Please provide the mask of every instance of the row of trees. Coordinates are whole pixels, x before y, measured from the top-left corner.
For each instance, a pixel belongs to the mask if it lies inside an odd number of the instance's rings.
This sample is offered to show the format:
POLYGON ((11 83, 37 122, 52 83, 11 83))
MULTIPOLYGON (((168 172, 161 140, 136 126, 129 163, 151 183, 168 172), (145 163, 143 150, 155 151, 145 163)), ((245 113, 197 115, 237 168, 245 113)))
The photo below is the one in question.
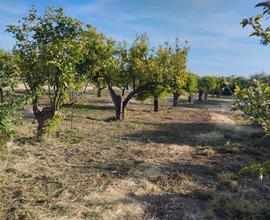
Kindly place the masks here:
POLYGON ((18 25, 11 25, 6 29, 16 39, 16 43, 11 54, 6 52, 0 52, 0 69, 1 73, 0 94, 1 101, 0 108, 1 112, 0 119, 1 130, 6 129, 7 134, 9 126, 15 119, 14 115, 19 104, 25 97, 31 101, 34 115, 38 123, 38 135, 42 135, 50 129, 55 128, 62 119, 60 111, 66 104, 74 103, 78 94, 84 92, 89 82, 97 88, 99 97, 103 89, 108 88, 115 107, 115 119, 124 121, 126 106, 133 97, 143 100, 152 96, 154 100, 154 110, 158 112, 158 104, 159 98, 168 93, 173 95, 173 105, 177 106, 180 94, 188 94, 189 103, 194 100, 194 94, 198 93, 199 100, 207 99, 209 93, 219 96, 227 91, 232 94, 240 78, 235 77, 218 77, 210 76, 200 77, 188 71, 186 65, 189 48, 187 44, 182 47, 177 37, 173 45, 165 43, 157 48, 151 48, 147 34, 138 35, 132 44, 128 46, 126 42, 117 42, 99 32, 91 25, 83 26, 81 21, 65 15, 63 9, 56 9, 49 7, 43 16, 38 16, 35 9, 31 8, 28 15, 21 20, 18 25), (26 93, 23 97, 16 94, 13 89, 19 81, 25 85, 26 93), (40 106, 40 102, 46 96, 50 103, 45 106, 40 106), (127 88, 129 92, 125 95, 127 88))

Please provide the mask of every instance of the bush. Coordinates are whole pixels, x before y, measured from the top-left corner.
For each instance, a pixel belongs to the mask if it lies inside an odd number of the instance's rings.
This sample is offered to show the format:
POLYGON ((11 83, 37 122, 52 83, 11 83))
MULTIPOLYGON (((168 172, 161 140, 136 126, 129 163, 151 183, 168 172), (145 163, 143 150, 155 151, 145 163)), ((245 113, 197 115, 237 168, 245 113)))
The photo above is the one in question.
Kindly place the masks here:
POLYGON ((236 99, 233 106, 233 110, 239 110, 246 114, 250 119, 252 121, 257 123, 262 126, 267 136, 269 136, 270 134, 270 88, 267 84, 254 80, 251 86, 242 90, 239 88, 236 89, 235 92, 236 99))
POLYGON ((18 70, 16 64, 15 66, 14 58, 12 55, 4 51, 0 51, 0 146, 2 146, 14 136, 16 132, 12 128, 13 124, 18 122, 18 114, 16 110, 19 105, 21 101, 22 97, 18 96, 14 91, 14 87, 16 86, 17 82, 17 76, 18 70))

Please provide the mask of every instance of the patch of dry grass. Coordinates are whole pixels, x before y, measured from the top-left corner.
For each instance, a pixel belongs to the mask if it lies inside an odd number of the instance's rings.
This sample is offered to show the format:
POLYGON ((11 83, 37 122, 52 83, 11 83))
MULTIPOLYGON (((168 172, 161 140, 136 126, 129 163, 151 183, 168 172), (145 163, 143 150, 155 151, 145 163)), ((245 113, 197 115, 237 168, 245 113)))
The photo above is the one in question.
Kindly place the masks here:
POLYGON ((78 103, 74 107, 73 130, 71 130, 71 108, 62 109, 67 118, 60 127, 57 135, 41 142, 34 138, 35 125, 29 114, 30 107, 25 109, 25 121, 18 129, 21 137, 0 151, 0 219, 180 219, 202 219, 204 216, 222 218, 261 214, 269 211, 264 205, 269 198, 265 190, 247 179, 238 178, 238 170, 252 159, 265 160, 270 158, 269 153, 262 144, 260 150, 261 154, 254 155, 252 148, 258 138, 252 141, 246 136, 218 127, 225 122, 216 118, 215 124, 210 116, 217 111, 230 114, 223 105, 213 105, 211 110, 203 106, 186 106, 182 104, 176 108, 172 108, 167 100, 161 100, 160 112, 156 113, 152 111, 151 99, 144 103, 132 101, 128 107, 127 116, 127 121, 121 122, 106 120, 114 115, 113 105, 106 90, 102 98, 96 98, 94 92, 89 92, 81 97, 78 103), (251 193, 248 188, 260 198, 255 208, 248 212, 252 199, 251 193), (230 205, 229 200, 233 205, 242 200, 244 194, 248 200, 236 209, 230 205), (237 182, 239 190, 234 192, 231 188, 233 180, 237 182))

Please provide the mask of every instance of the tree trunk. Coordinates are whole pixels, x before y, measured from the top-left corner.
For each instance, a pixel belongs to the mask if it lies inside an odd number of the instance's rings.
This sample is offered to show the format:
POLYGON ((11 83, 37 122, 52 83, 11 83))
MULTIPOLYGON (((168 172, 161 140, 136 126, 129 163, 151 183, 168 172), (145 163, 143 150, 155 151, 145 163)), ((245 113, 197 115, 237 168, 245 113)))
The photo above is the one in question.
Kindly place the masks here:
POLYGON ((173 105, 174 107, 178 105, 178 100, 180 96, 178 92, 174 92, 176 93, 173 93, 173 105))
POLYGON ((136 88, 136 82, 134 78, 133 80, 133 90, 137 89, 136 88))
POLYGON ((123 106, 122 99, 123 98, 119 95, 117 95, 111 86, 108 86, 110 93, 111 96, 115 107, 115 119, 120 121, 125 119, 124 114, 124 110, 125 110, 123 106))
POLYGON ((199 101, 203 101, 202 100, 203 93, 201 92, 199 92, 199 101))
POLYGON ((205 93, 204 98, 206 101, 208 98, 208 93, 205 93))
POLYGON ((97 97, 101 97, 102 95, 102 89, 98 88, 97 93, 97 97))
POLYGON ((4 93, 2 88, 0 88, 0 101, 3 101, 4 97, 4 93))
POLYGON ((190 104, 193 103, 193 94, 191 92, 188 97, 188 101, 190 104))
POLYGON ((125 109, 127 105, 134 95, 138 94, 138 93, 147 89, 153 84, 149 83, 148 83, 141 86, 140 86, 128 94, 126 98, 122 101, 122 97, 119 95, 117 95, 110 84, 108 84, 109 91, 115 106, 116 118, 116 120, 119 120, 124 121, 125 119, 125 109))
POLYGON ((101 97, 102 95, 102 91, 107 87, 100 87, 102 88, 98 88, 97 95, 97 97, 101 97))
POLYGON ((212 92, 212 98, 214 98, 214 92, 212 92))
POLYGON ((125 94, 125 88, 123 88, 122 91, 122 96, 126 95, 125 94))
POLYGON ((154 96, 154 112, 158 112, 159 110, 159 104, 158 97, 156 96, 154 96))
POLYGON ((33 103, 33 108, 35 119, 36 119, 38 123, 37 134, 40 138, 41 137, 45 134, 46 130, 45 131, 46 126, 46 122, 54 117, 55 113, 55 111, 50 107, 45 107, 40 111, 37 106, 37 103, 33 103))

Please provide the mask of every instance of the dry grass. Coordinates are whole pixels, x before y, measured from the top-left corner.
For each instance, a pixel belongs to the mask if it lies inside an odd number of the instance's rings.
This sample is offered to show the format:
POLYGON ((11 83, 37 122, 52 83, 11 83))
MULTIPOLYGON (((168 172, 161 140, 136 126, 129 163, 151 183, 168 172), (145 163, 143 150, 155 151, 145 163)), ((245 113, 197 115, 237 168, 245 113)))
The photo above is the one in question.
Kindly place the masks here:
MULTIPOLYGON (((211 105, 189 105, 183 104, 176 108, 172 108, 166 99, 161 101, 160 112, 153 113, 151 99, 144 103, 133 101, 129 105, 127 113, 128 119, 124 122, 106 120, 114 115, 113 106, 106 91, 102 98, 96 98, 94 93, 90 92, 80 99, 74 110, 73 131, 70 130, 71 108, 62 109, 67 118, 59 129, 57 137, 52 137, 42 142, 35 140, 34 135, 35 124, 30 116, 30 108, 23 111, 25 122, 18 128, 21 137, 0 151, 0 219, 189 219, 199 219, 208 218, 225 219, 269 217, 269 208, 266 204, 269 200, 268 182, 261 183, 248 177, 239 177, 238 172, 241 167, 248 164, 252 160, 264 161, 270 159, 270 153, 268 147, 269 141, 256 133, 247 135, 242 130, 238 131, 223 126, 232 116, 229 110, 230 101, 211 100, 211 105), (245 202, 238 206, 229 204, 237 204, 245 198, 245 202), (256 200, 256 206, 250 208, 253 200, 256 200), (213 117, 217 112, 224 116, 213 117)), ((237 127, 231 120, 230 125, 237 127)))

